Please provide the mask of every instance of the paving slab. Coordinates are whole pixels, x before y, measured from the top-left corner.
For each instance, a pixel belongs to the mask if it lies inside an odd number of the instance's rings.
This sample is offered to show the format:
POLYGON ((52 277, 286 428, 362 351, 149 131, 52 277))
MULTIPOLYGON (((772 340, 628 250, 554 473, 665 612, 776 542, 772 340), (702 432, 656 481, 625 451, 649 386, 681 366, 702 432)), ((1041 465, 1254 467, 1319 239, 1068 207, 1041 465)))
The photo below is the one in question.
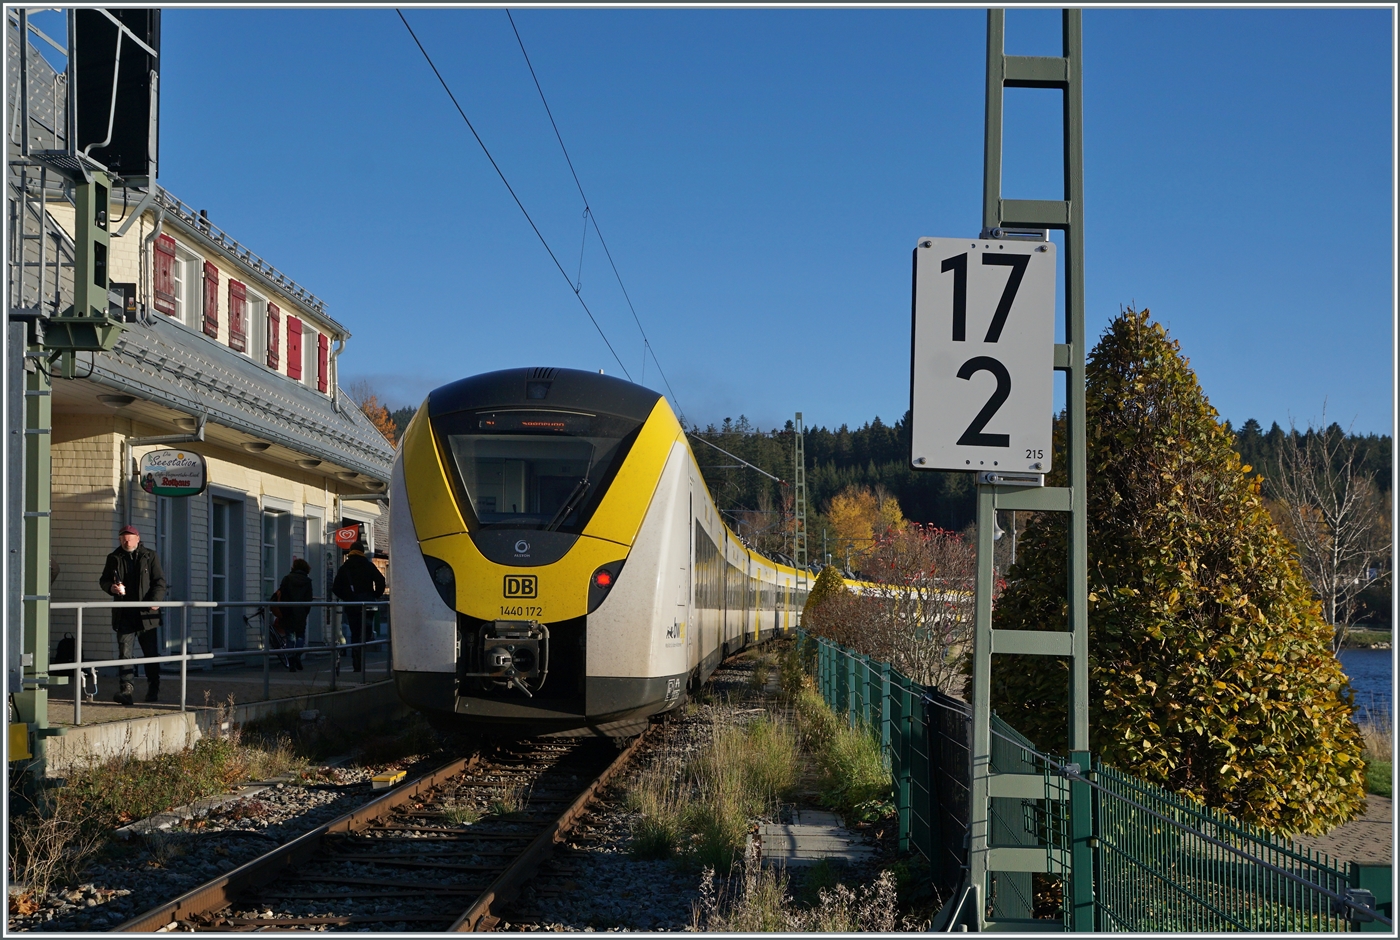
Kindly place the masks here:
POLYGON ((1292 840, 1295 844, 1321 851, 1339 861, 1373 865, 1393 865, 1394 811, 1392 799, 1371 794, 1367 796, 1365 812, 1360 818, 1341 825, 1322 836, 1295 836, 1292 840))
POLYGON ((761 857, 765 863, 797 867, 813 865, 823 859, 839 860, 854 863, 871 860, 876 857, 876 850, 859 835, 842 826, 840 818, 834 813, 804 809, 796 811, 791 823, 762 825, 759 832, 761 857))

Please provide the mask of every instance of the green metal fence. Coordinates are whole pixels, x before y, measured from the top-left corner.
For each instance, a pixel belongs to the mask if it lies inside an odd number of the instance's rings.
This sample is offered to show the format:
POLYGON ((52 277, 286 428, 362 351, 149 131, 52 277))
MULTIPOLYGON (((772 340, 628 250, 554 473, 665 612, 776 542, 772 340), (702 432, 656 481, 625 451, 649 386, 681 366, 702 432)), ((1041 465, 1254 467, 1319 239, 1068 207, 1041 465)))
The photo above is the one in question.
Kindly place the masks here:
POLYGON ((959 882, 966 864, 970 717, 966 704, 906 678, 889 666, 828 640, 813 637, 799 630, 798 638, 825 703, 854 724, 863 723, 878 736, 891 765, 901 851, 917 851, 931 862, 936 887, 946 899, 959 882))
MULTIPOLYGON (((1098 763, 1091 772, 1036 750, 1029 741, 993 714, 991 772, 1044 774, 1046 799, 991 799, 989 846, 1045 849, 1051 878, 1071 872, 1069 783, 1091 788, 1094 901, 1091 923, 1072 923, 1068 904, 1062 917, 1066 928, 1113 932, 1325 932, 1391 929, 1391 867, 1342 863, 1157 786, 1098 763), (1358 888, 1371 891, 1378 916, 1370 917, 1358 888)), ((901 850, 915 850, 930 860, 941 897, 948 900, 967 866, 970 783, 970 710, 968 704, 905 678, 889 666, 836 643, 798 631, 798 640, 825 702, 853 724, 864 724, 879 736, 892 768, 901 850)), ((1032 875, 1021 872, 992 872, 987 895, 991 919, 1006 924, 1028 921, 1034 908, 1032 875)))
POLYGON ((1355 929, 1354 912, 1336 899, 1357 885, 1355 866, 1295 845, 1287 839, 1246 824, 1172 792, 1131 777, 1100 763, 1096 768, 1095 818, 1098 847, 1097 897, 1101 931, 1167 931, 1334 932, 1355 929))

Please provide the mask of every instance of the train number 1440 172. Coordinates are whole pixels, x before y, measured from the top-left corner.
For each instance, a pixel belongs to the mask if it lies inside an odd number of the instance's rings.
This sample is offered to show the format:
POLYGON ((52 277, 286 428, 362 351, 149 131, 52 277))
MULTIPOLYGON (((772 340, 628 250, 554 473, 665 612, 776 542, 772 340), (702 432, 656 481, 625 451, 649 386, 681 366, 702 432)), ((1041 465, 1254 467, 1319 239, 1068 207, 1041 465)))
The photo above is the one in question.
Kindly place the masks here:
POLYGON ((514 606, 500 605, 500 612, 502 616, 515 617, 543 617, 543 608, 540 606, 528 606, 516 605, 514 606))

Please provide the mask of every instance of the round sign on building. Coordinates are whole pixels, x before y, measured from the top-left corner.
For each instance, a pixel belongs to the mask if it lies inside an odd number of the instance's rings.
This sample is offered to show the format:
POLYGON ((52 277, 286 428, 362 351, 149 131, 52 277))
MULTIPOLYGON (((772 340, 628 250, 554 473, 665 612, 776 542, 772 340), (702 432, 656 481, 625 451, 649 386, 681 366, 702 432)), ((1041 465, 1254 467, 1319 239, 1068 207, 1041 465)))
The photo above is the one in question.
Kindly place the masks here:
POLYGON ((198 495, 205 491, 208 477, 206 463, 202 455, 182 450, 156 450, 144 454, 140 459, 138 474, 141 488, 152 495, 168 497, 186 497, 198 495))

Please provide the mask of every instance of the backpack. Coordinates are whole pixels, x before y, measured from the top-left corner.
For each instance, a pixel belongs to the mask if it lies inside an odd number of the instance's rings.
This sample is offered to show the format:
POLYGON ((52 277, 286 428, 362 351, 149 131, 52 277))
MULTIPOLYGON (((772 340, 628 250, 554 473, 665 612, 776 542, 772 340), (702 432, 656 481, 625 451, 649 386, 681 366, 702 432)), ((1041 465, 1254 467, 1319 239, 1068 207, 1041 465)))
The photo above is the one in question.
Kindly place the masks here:
POLYGON ((52 658, 52 663, 73 663, 76 659, 76 642, 72 634, 66 632, 58 643, 52 658))

